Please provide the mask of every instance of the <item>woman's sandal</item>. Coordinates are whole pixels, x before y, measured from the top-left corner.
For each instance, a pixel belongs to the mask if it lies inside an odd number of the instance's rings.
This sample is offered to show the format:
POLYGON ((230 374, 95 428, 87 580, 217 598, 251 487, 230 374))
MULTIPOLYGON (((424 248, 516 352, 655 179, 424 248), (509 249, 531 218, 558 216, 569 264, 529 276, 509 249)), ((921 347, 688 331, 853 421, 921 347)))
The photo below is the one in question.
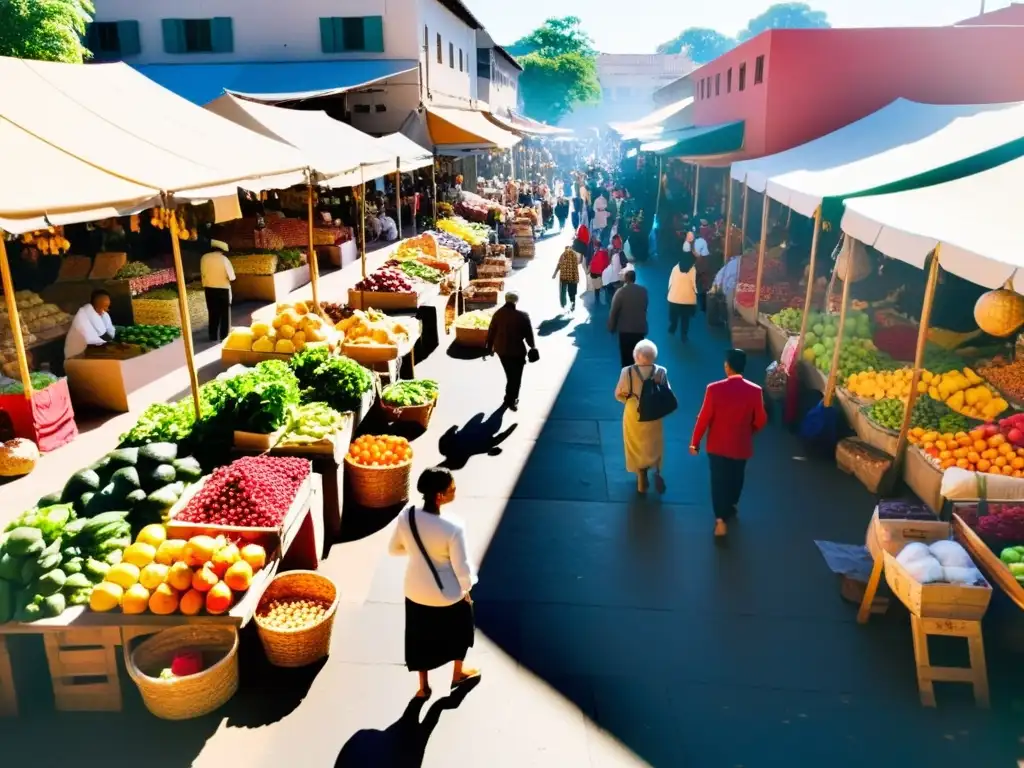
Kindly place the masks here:
POLYGON ((432 691, 428 686, 427 688, 418 690, 414 698, 419 699, 428 699, 432 696, 432 691))
POLYGON ((451 689, 453 690, 464 684, 481 677, 481 670, 464 670, 462 677, 457 680, 452 680, 451 689))
POLYGON ((664 495, 667 489, 665 481, 662 475, 660 473, 655 475, 654 480, 654 484, 656 492, 660 495, 664 495))

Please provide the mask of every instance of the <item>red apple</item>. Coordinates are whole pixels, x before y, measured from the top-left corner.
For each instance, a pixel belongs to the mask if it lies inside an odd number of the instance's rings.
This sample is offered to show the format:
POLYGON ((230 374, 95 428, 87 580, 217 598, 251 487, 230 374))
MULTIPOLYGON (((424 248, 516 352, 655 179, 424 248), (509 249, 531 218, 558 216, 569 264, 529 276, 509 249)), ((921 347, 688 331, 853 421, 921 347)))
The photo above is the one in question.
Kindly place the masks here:
POLYGON ((1014 427, 1008 431, 1006 436, 1008 440, 1012 443, 1016 444, 1020 444, 1023 439, 1024 441, 1024 433, 1018 428, 1014 427))
POLYGON ((994 424, 990 423, 985 423, 982 427, 983 432, 986 438, 996 435, 999 431, 998 427, 994 424))

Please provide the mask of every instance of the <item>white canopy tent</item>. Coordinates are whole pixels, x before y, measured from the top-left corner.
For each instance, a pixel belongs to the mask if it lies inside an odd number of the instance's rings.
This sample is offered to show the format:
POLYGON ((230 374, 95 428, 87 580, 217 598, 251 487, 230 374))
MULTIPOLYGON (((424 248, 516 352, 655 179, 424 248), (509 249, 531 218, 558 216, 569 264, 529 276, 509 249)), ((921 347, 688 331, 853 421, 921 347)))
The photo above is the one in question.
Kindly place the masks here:
MULTIPOLYGON (((116 178, 170 194, 175 200, 188 201, 234 194, 238 186, 255 191, 289 186, 306 181, 306 162, 298 150, 228 122, 155 84, 125 64, 74 65, 0 58, 0 82, 4 83, 0 115, 26 133, 116 178)), ((5 152, 6 170, 11 178, 23 179, 33 173, 47 173, 49 168, 23 166, 21 160, 5 152)), ((67 180, 54 176, 51 187, 67 186, 67 180)))
MULTIPOLYGON (((957 164, 1024 140, 1024 103, 984 105, 930 105, 899 99, 881 110, 823 137, 786 151, 766 157, 734 163, 731 172, 732 178, 746 183, 748 187, 786 205, 801 215, 812 216, 825 198, 843 198, 874 191, 943 169, 953 174, 957 164)), ((1024 143, 1015 154, 1024 153, 1024 143)), ((927 177, 919 180, 927 185, 927 177)))
POLYGON ((313 171, 322 179, 331 179, 330 186, 351 186, 333 183, 333 178, 353 173, 358 176, 360 167, 365 167, 367 179, 396 171, 396 155, 386 150, 374 139, 351 126, 335 120, 322 111, 293 110, 245 100, 228 93, 206 105, 205 109, 264 136, 289 144, 300 151, 313 171))
POLYGON ((610 123, 609 127, 621 136, 622 140, 641 139, 653 140, 666 130, 685 128, 692 124, 692 107, 694 100, 691 96, 664 106, 635 121, 614 123, 610 123))
POLYGON ((376 143, 392 155, 398 157, 401 172, 407 172, 416 170, 430 165, 433 161, 433 155, 431 151, 421 146, 401 133, 396 133, 383 136, 375 139, 376 143))
POLYGON ((1024 231, 1016 222, 1024 208, 1024 157, 983 172, 938 185, 890 194, 858 198, 847 201, 841 228, 847 235, 874 247, 888 256, 923 269, 929 254, 940 245, 942 268, 969 281, 987 288, 999 287, 1012 277, 1016 291, 1024 293, 1024 275, 1017 271, 1024 266, 1024 231))

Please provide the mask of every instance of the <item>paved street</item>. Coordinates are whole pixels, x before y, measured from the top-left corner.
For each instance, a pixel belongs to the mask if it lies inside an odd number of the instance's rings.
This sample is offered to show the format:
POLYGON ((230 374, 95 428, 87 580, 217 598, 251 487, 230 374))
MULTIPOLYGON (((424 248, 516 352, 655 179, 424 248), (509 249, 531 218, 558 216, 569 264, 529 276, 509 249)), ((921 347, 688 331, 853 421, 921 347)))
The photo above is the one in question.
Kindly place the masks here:
MULTIPOLYGON (((258 647, 244 647, 243 689, 224 712, 180 725, 155 721, 130 690, 125 714, 52 715, 40 644, 20 643, 16 664, 37 671, 23 718, 0 723, 0 755, 46 765, 219 766, 235 760, 254 768, 378 768, 617 768, 631 766, 706 768, 905 766, 1012 768, 1023 754, 1019 662, 1006 649, 1007 632, 986 631, 995 710, 977 713, 965 691, 939 687, 939 709, 925 710, 918 705, 909 624, 902 606, 859 627, 813 541, 861 542, 874 500, 855 480, 802 454, 800 443, 775 421, 758 440, 738 523, 726 545, 713 541, 705 456, 692 458, 685 449, 706 382, 720 376, 726 336, 697 322, 688 345, 666 337, 665 266, 644 265, 639 279, 652 290, 651 330, 682 406, 666 423, 668 494, 663 498, 637 499, 621 450, 621 407, 612 396, 619 369, 615 340, 605 331, 606 308, 579 308, 571 320, 558 318, 557 284, 549 278, 565 239, 555 236, 539 245, 537 259, 511 279, 540 333, 541 362, 527 369, 521 410, 495 415, 503 383, 498 361, 456 359, 441 346, 416 372, 439 380, 442 394, 429 431, 414 442, 419 468, 443 461, 456 470, 458 497, 452 510, 467 519, 473 555, 481 563, 477 597, 478 640, 470 661, 484 669, 483 681, 460 700, 443 699, 446 670, 434 676, 435 699, 420 709, 407 706, 416 684, 403 662, 402 561, 385 555, 391 527, 335 548, 322 568, 341 583, 344 596, 329 661, 313 671, 274 671, 262 664, 258 647)), ((756 361, 748 373, 758 381, 767 361, 756 361)), ((994 618, 1010 613, 994 600, 994 618)))

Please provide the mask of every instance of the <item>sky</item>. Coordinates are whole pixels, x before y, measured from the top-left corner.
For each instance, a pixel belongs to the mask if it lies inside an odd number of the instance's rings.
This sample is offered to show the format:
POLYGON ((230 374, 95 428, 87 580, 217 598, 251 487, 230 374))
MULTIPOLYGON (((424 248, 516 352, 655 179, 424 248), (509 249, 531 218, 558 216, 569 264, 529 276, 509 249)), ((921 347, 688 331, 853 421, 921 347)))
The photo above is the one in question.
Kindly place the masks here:
MULTIPOLYGON (((597 50, 610 53, 648 53, 687 27, 710 27, 730 35, 736 34, 749 20, 773 4, 772 0, 724 0, 697 2, 682 0, 629 0, 623 4, 609 0, 526 0, 463 0, 499 43, 510 44, 541 24, 547 17, 574 15, 582 18, 584 29, 595 39, 597 50), (603 6, 607 11, 596 11, 603 6)), ((826 12, 834 27, 943 26, 979 14, 982 0, 806 0, 814 9, 826 12)), ((986 0, 986 12, 1010 5, 1010 0, 986 0)))

